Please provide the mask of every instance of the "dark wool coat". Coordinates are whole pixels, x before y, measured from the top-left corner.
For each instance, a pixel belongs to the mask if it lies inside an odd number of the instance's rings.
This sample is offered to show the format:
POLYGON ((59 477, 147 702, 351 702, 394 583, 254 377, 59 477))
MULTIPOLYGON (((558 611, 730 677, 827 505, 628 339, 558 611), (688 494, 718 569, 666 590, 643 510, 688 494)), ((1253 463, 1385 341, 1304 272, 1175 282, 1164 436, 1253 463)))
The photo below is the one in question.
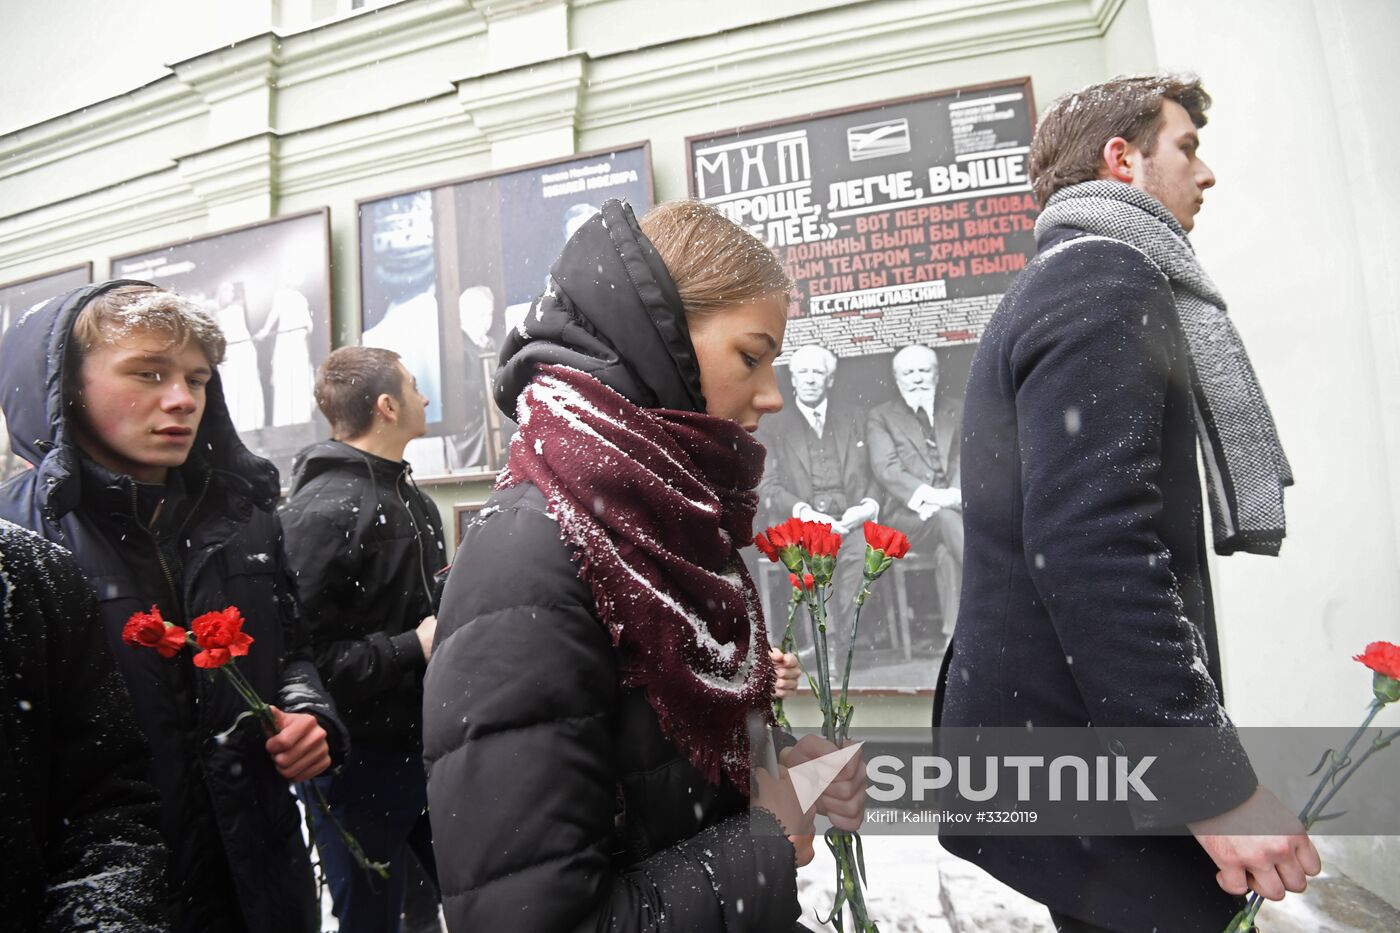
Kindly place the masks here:
POLYGON ((354 742, 420 753, 422 678, 426 663, 415 628, 423 618, 433 613, 433 576, 447 564, 441 521, 436 505, 410 482, 408 464, 368 454, 338 441, 327 441, 305 448, 296 459, 288 502, 280 509, 290 562, 311 636, 315 661, 354 742))
MULTIPOLYGON (((495 494, 464 536, 447 583, 425 689, 425 756, 429 766, 429 804, 445 913, 452 933, 475 931, 671 930, 692 933, 789 930, 798 918, 794 854, 785 837, 752 832, 745 797, 730 785, 710 786, 661 731, 654 711, 640 692, 620 687, 619 656, 538 488, 524 483, 495 494)), ((557 362, 583 369, 640 405, 703 410, 696 364, 673 283, 627 207, 612 200, 572 238, 552 270, 556 295, 543 298, 503 349, 495 390, 503 411, 513 416, 516 398, 540 363, 557 362)), ((754 817, 772 831, 777 822, 759 810, 754 817)))
MULTIPOLYGON (((1220 721, 1220 676, 1206 559, 1187 351, 1167 280, 1142 253, 1123 243, 1059 226, 1040 239, 1038 257, 1021 273, 987 326, 968 379, 962 452, 966 543, 962 598, 957 629, 939 679, 935 723, 942 726, 1209 726, 1220 721)), ((1180 933, 1222 929, 1242 902, 1217 888, 1215 866, 1183 824, 1232 809, 1255 791, 1255 775, 1226 727, 1220 755, 1190 763, 1162 761, 1155 768, 1192 792, 1134 807, 1127 816, 1137 828, 1179 833, 1148 837, 1022 837, 944 836, 943 845, 1055 910, 1119 931, 1180 933)))
POLYGON ((0 910, 5 929, 23 933, 91 928, 85 918, 102 918, 102 929, 120 933, 150 933, 167 929, 163 911, 165 850, 159 834, 159 805, 156 790, 145 781, 148 761, 145 745, 132 717, 130 700, 102 635, 94 600, 70 554, 31 533, 0 520, 0 802, 0 910))
POLYGON ((38 466, 0 486, 0 515, 70 549, 96 593, 104 630, 132 697, 136 719, 152 749, 151 779, 162 795, 162 829, 170 849, 177 931, 245 929, 259 933, 301 933, 319 928, 319 909, 295 799, 263 747, 266 739, 255 719, 247 718, 222 739, 246 706, 221 675, 194 669, 188 651, 171 660, 121 644, 121 631, 131 614, 157 602, 168 620, 185 624, 202 613, 237 605, 255 642, 238 665, 264 699, 289 712, 312 712, 329 733, 333 761, 343 760, 348 740, 313 663, 285 558, 280 525, 272 508, 278 492, 277 469, 242 446, 228 414, 217 372, 207 387, 207 401, 190 462, 180 470, 191 515, 177 541, 176 595, 160 576, 156 542, 135 513, 138 490, 130 477, 112 475, 86 459, 74 444, 63 394, 67 350, 73 322, 84 303, 118 282, 84 288, 50 301, 12 325, 0 346, 0 394, 14 451, 38 466))

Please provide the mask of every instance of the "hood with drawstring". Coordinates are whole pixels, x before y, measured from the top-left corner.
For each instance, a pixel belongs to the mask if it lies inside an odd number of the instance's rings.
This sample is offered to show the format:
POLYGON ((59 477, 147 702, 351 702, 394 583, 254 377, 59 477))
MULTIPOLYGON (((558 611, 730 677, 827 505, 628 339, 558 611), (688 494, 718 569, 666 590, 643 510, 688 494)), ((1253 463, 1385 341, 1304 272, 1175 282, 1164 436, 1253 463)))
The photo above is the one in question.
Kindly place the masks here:
POLYGON ((311 634, 313 657, 355 742, 420 752, 422 677, 426 661, 415 629, 433 611, 434 576, 446 563, 442 524, 436 505, 413 484, 408 464, 367 453, 340 441, 330 440, 309 446, 296 457, 288 500, 281 510, 290 563, 311 634))

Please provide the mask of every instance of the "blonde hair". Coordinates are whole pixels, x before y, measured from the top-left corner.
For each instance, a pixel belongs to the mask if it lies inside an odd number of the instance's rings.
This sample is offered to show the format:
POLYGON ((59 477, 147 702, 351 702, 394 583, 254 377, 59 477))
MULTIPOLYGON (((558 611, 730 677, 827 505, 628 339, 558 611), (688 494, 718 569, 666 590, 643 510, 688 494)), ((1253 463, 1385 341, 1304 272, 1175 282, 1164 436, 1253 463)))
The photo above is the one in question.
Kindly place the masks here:
POLYGON ((794 286, 777 257, 763 242, 709 205, 693 199, 679 199, 658 204, 640 220, 641 229, 658 251, 678 290, 686 315, 709 314, 733 305, 770 297, 779 297, 785 305, 794 286))
POLYGON ((73 325, 70 352, 74 361, 80 363, 86 354, 97 348, 117 343, 138 332, 146 331, 167 335, 173 348, 191 342, 202 351, 213 367, 219 365, 225 356, 226 341, 219 326, 210 313, 192 301, 172 292, 146 285, 127 285, 105 291, 87 303, 79 313, 73 325))

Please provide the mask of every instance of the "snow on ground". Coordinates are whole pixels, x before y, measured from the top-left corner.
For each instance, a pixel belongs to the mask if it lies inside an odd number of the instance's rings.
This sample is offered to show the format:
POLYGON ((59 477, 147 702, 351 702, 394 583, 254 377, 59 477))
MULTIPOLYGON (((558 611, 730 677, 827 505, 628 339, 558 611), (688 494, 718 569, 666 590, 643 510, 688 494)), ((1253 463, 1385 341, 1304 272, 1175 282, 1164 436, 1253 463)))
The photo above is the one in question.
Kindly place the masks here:
MULTIPOLYGON (((940 900, 938 861, 953 858, 942 850, 934 836, 865 835, 863 839, 868 882, 867 903, 882 933, 948 933, 949 929, 940 900)), ((817 917, 827 917, 835 894, 835 863, 823 840, 817 838, 815 860, 798 872, 798 891, 803 910, 802 921, 810 930, 834 933, 833 926, 819 923, 817 917)))

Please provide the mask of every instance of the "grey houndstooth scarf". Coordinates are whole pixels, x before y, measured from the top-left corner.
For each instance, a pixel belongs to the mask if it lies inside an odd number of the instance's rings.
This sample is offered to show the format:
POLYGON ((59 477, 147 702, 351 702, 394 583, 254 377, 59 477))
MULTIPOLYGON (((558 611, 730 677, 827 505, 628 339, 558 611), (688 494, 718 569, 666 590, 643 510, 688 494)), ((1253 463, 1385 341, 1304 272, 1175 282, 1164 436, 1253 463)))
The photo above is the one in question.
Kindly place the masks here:
POLYGON ((1052 227, 1064 225, 1125 242, 1143 252, 1169 280, 1189 351, 1198 433, 1206 469, 1216 551, 1224 556, 1239 551, 1277 556, 1285 531, 1284 488, 1294 483, 1290 466, 1280 442, 1275 423, 1239 334, 1227 314, 1225 301, 1198 261, 1181 225, 1162 204, 1145 192, 1124 183, 1100 180, 1076 184, 1057 191, 1048 201, 1036 224, 1037 237, 1052 227))

